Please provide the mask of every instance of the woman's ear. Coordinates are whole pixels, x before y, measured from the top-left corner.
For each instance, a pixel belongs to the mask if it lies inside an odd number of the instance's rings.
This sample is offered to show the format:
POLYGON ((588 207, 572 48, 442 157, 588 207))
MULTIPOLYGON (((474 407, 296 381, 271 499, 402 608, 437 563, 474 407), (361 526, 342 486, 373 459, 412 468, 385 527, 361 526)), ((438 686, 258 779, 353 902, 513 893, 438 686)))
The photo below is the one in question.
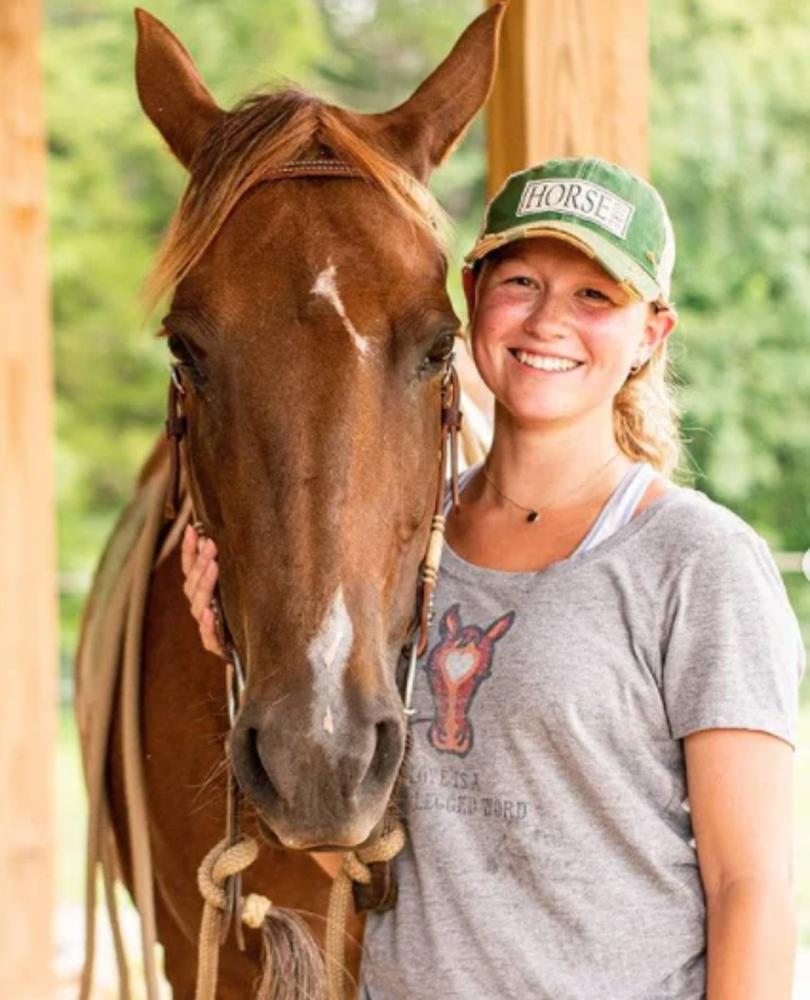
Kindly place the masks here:
POLYGON ((668 337, 675 328, 678 321, 678 314, 673 305, 657 308, 651 305, 649 308, 645 334, 645 340, 651 352, 668 337))

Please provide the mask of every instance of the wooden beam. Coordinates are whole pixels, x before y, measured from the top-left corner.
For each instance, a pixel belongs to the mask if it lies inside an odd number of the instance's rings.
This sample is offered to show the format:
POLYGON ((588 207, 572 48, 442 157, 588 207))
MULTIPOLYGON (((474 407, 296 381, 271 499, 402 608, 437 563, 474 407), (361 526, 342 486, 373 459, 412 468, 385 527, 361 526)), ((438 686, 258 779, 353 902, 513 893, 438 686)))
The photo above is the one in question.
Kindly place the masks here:
POLYGON ((587 0, 511 0, 504 21, 498 72, 487 112, 488 192, 491 197, 510 173, 551 157, 596 155, 619 163, 647 177, 648 171, 648 117, 649 75, 648 0, 613 0, 608 4, 587 0))
POLYGON ((47 229, 45 207, 45 147, 41 73, 39 59, 42 18, 40 0, 4 0, 0 7, 0 233, 0 299, 4 316, 0 331, 0 511, 0 630, 3 644, 2 696, 0 700, 0 942, 0 997, 31 1000, 52 997, 53 835, 53 771, 56 736, 56 613, 52 467, 52 380, 47 269, 47 229))

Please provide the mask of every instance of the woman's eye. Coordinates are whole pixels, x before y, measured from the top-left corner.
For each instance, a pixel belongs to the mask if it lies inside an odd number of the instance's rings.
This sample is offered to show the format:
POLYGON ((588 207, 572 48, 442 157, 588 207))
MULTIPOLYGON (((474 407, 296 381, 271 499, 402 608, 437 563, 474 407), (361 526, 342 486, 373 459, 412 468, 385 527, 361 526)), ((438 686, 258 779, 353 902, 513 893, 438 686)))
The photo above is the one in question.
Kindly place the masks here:
POLYGON ((586 288, 581 290, 580 294, 584 297, 593 301, 609 302, 611 301, 607 295, 598 289, 592 288, 586 288))
POLYGON ((516 275, 506 279, 505 283, 510 284, 515 284, 521 287, 530 288, 534 288, 538 286, 534 279, 526 275, 516 275))

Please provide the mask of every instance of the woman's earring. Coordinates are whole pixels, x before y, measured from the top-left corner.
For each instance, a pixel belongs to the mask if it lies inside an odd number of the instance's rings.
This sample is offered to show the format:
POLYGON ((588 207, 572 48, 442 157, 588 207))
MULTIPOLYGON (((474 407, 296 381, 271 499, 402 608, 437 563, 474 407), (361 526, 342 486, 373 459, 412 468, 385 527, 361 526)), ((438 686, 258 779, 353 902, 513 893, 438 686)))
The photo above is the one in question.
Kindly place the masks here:
POLYGON ((646 359, 640 361, 636 361, 630 366, 629 373, 631 374, 635 374, 642 368, 644 364, 646 359))

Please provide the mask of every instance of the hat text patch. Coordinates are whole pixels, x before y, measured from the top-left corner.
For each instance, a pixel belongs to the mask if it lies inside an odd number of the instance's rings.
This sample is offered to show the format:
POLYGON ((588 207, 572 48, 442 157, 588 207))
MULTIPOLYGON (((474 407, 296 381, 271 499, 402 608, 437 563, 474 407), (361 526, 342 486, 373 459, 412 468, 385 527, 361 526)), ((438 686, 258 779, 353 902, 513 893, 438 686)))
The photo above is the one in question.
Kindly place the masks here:
POLYGON ((593 222, 618 237, 624 239, 634 212, 635 206, 604 188, 589 181, 576 179, 555 178, 528 182, 524 188, 516 214, 520 216, 542 214, 546 212, 568 213, 593 222))

